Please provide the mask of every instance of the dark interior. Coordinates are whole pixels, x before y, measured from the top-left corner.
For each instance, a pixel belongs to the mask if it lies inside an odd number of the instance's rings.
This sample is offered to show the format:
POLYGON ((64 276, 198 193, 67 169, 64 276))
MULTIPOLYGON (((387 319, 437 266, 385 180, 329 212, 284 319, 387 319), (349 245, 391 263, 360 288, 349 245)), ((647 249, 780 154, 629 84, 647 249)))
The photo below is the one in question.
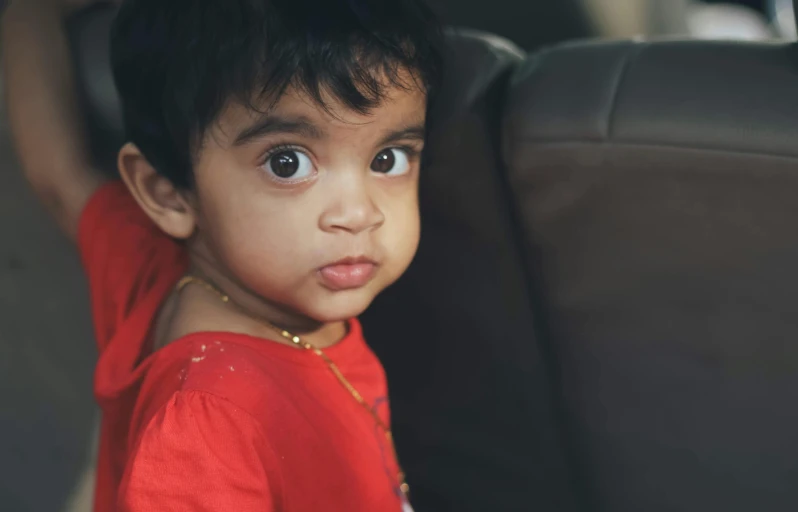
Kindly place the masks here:
MULTIPOLYGON (((398 446, 412 486, 417 510, 785 511, 798 509, 798 415, 789 404, 798 403, 798 328, 797 272, 798 172, 798 55, 793 44, 685 42, 592 42, 567 44, 528 55, 500 38, 469 31, 452 33, 453 55, 448 65, 445 99, 436 107, 429 166, 422 182, 423 237, 417 259, 405 277, 377 301, 364 318, 367 336, 384 362, 391 389, 398 446)), ((96 119, 107 134, 119 129, 107 88, 89 95, 97 102, 96 119)))
MULTIPOLYGON (((377 301, 363 319, 368 338, 388 372, 399 455, 407 471, 416 511, 600 511, 613 512, 798 511, 798 271, 798 50, 794 43, 730 43, 681 41, 568 43, 537 51, 538 45, 590 35, 590 29, 574 14, 571 33, 550 36, 531 27, 525 33, 493 30, 514 38, 529 54, 500 37, 472 31, 453 31, 445 98, 434 110, 435 130, 430 137, 430 163, 422 182, 423 235, 419 253, 408 274, 377 301)), ((74 20, 72 31, 99 161, 109 168, 123 134, 107 63, 107 31, 112 11, 96 9, 74 20)))

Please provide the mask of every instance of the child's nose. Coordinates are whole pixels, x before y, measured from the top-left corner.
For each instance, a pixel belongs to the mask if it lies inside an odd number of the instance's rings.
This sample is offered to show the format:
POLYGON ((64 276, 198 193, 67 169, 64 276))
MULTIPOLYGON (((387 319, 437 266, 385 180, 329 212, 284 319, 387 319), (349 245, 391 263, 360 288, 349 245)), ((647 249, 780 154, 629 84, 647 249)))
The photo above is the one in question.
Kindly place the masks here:
POLYGON ((330 232, 343 231, 355 234, 379 228, 385 221, 384 215, 369 193, 365 183, 350 183, 339 192, 338 197, 322 215, 320 219, 320 226, 322 230, 330 232))

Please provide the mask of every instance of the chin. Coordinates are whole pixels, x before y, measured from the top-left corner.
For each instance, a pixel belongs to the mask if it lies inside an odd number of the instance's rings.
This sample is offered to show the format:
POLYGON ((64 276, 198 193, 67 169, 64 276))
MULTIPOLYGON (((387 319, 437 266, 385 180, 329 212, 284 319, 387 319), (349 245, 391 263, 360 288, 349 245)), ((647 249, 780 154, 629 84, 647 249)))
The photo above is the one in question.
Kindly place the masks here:
POLYGON ((365 289, 340 291, 319 299, 312 309, 306 312, 307 315, 317 321, 324 323, 329 323, 343 321, 360 316, 370 306, 377 294, 372 291, 365 289))

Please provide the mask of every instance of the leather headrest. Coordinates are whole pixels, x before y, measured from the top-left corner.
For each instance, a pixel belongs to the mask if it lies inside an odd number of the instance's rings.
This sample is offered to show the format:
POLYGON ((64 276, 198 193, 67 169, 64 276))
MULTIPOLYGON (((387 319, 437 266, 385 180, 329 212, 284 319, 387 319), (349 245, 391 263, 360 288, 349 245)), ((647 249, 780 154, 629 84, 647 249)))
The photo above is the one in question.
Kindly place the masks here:
POLYGON ((519 76, 508 115, 509 128, 513 134, 508 142, 522 133, 531 140, 631 144, 652 144, 691 148, 701 151, 729 151, 781 155, 798 155, 798 73, 798 53, 793 45, 688 42, 642 43, 623 42, 619 43, 566 45, 532 58, 519 76))

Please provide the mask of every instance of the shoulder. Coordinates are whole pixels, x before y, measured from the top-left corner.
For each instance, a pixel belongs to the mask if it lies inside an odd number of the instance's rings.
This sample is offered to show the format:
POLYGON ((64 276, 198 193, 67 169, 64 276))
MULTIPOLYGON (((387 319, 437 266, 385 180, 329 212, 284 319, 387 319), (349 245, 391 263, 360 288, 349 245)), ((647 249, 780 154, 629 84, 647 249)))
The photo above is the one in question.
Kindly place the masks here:
POLYGON ((136 418, 133 423, 142 426, 168 402, 174 402, 175 397, 203 397, 201 402, 224 408, 232 407, 249 416, 258 424, 266 424, 273 411, 284 399, 279 392, 279 383, 285 380, 284 363, 274 358, 270 358, 257 349, 255 341, 247 342, 247 336, 225 333, 201 332, 185 336, 160 349, 146 361, 146 371, 139 393, 136 418))
POLYGON ((209 452, 202 456, 233 457, 233 463, 256 467, 274 458, 266 430, 273 403, 278 402, 270 374, 257 351, 239 342, 231 341, 235 336, 228 333, 198 333, 183 338, 156 352, 144 363, 145 371, 131 425, 131 440, 135 458, 146 459, 163 456, 193 459, 195 450, 209 452))

